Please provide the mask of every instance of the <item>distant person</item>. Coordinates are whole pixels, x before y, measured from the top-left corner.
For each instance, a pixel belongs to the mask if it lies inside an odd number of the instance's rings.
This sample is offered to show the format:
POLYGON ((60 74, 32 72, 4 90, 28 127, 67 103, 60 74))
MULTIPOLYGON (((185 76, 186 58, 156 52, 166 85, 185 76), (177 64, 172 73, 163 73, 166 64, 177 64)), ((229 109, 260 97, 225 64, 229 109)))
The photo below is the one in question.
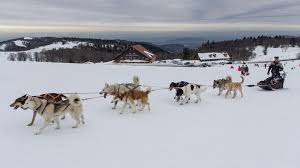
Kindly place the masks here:
POLYGON ((244 76, 245 74, 245 67, 246 66, 242 65, 241 70, 241 75, 244 76))
POLYGON ((249 67, 246 65, 245 64, 244 71, 244 75, 249 75, 249 67))
POLYGON ((266 63, 264 64, 265 70, 267 68, 267 64, 266 63))
POLYGON ((268 72, 267 74, 269 75, 271 71, 272 75, 272 79, 276 78, 280 78, 280 71, 283 71, 283 66, 281 62, 279 61, 279 57, 275 57, 275 60, 271 63, 269 67, 268 72))

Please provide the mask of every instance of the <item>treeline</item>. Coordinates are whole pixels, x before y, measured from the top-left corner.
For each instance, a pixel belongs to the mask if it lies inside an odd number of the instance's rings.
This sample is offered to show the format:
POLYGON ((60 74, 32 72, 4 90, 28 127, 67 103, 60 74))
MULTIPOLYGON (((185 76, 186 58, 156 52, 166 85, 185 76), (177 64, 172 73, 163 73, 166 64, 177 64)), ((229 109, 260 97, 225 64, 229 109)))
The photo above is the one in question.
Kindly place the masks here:
POLYGON ((17 52, 31 50, 29 49, 34 49, 39 47, 57 43, 61 42, 63 44, 70 42, 86 44, 79 47, 85 49, 90 49, 98 51, 103 51, 105 50, 109 52, 118 52, 122 51, 130 46, 134 44, 141 44, 149 50, 155 53, 163 52, 167 52, 166 51, 159 47, 150 43, 139 42, 135 42, 123 40, 114 40, 98 39, 86 38, 82 38, 60 37, 62 38, 56 37, 40 37, 42 38, 37 38, 27 39, 21 38, 13 39, 6 41, 0 42, 0 45, 5 44, 6 44, 5 51, 17 52), (14 42, 14 41, 18 41, 16 40, 21 40, 25 46, 17 46, 14 42))
MULTIPOLYGON (((275 37, 267 36, 260 36, 256 37, 245 37, 241 39, 232 40, 215 42, 213 41, 208 41, 202 44, 203 45, 196 50, 198 52, 226 52, 230 55, 232 60, 248 60, 252 57, 256 57, 253 53, 255 47, 260 45, 264 47, 264 51, 263 51, 266 56, 267 52, 267 48, 272 47, 276 48, 280 47, 285 48, 289 46, 293 47, 298 46, 300 46, 300 38, 298 37, 280 36, 273 36, 275 37)), ((196 55, 195 58, 197 57, 196 55)))
POLYGON ((111 52, 99 51, 87 50, 76 48, 72 48, 74 49, 66 49, 52 50, 40 52, 30 53, 22 52, 16 53, 12 53, 6 58, 10 61, 26 61, 45 62, 49 62, 70 63, 78 63, 93 62, 93 63, 110 61, 114 58, 115 54, 111 52))
POLYGON ((8 60, 15 61, 26 61, 49 62, 79 63, 90 62, 95 62, 93 63, 112 61, 115 57, 117 55, 129 47, 134 44, 140 44, 152 52, 157 55, 157 60, 176 59, 182 59, 187 60, 198 59, 197 53, 202 52, 227 52, 233 61, 240 60, 248 60, 253 57, 255 57, 254 49, 258 46, 263 46, 264 50, 263 51, 266 56, 268 47, 278 48, 279 47, 283 48, 300 46, 300 37, 278 36, 260 36, 256 37, 245 37, 241 39, 232 40, 215 42, 213 41, 208 41, 202 44, 202 46, 196 49, 183 48, 182 53, 170 53, 150 43, 146 43, 138 42, 140 43, 118 40, 85 39, 79 38, 53 38, 49 37, 33 39, 29 41, 35 41, 30 43, 30 48, 36 48, 36 46, 43 44, 52 44, 56 42, 60 42, 64 43, 77 41, 83 44, 71 49, 61 49, 45 50, 41 52, 35 53, 18 52, 18 53, 9 55, 8 60))
POLYGON ((93 63, 111 61, 120 53, 128 48, 132 45, 137 44, 141 44, 150 51, 157 55, 157 60, 166 59, 173 59, 178 57, 178 55, 169 53, 158 46, 154 45, 150 43, 137 42, 133 42, 122 40, 104 40, 100 39, 78 38, 67 38, 45 37, 40 38, 27 39, 22 38, 9 40, 1 43, 2 44, 7 44, 5 50, 6 51, 19 51, 15 54, 13 53, 9 55, 8 60, 13 61, 26 61, 55 62, 74 63, 95 62, 93 63), (71 49, 62 49, 45 50, 36 53, 26 52, 28 50, 52 44, 59 43, 60 41, 63 45, 69 42, 78 43, 82 44, 71 49), (26 44, 26 48, 17 46, 14 43, 15 40, 22 40, 26 44))
MULTIPOLYGON (((112 61, 117 55, 125 49, 120 49, 114 46, 98 47, 96 48, 92 46, 80 46, 70 49, 61 49, 45 50, 41 52, 29 53, 31 52, 24 52, 12 53, 8 56, 8 60, 11 61, 28 61, 45 62, 49 62, 72 63, 77 63, 94 62, 92 63, 105 62, 112 61)), ((155 53, 157 56, 157 60, 172 59, 178 58, 178 55, 174 54, 171 54, 167 52, 157 52, 155 53)))

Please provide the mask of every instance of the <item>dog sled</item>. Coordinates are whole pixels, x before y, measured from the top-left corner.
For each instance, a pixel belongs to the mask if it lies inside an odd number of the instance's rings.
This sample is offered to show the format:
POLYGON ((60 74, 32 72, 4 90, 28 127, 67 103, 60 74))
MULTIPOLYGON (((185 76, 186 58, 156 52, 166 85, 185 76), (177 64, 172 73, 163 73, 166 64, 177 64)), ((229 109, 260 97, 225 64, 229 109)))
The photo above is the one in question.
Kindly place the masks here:
POLYGON ((280 76, 275 78, 271 77, 270 77, 265 80, 261 81, 257 83, 257 86, 263 89, 264 90, 270 90, 268 91, 283 89, 284 83, 286 77, 286 73, 285 72, 281 72, 280 76))

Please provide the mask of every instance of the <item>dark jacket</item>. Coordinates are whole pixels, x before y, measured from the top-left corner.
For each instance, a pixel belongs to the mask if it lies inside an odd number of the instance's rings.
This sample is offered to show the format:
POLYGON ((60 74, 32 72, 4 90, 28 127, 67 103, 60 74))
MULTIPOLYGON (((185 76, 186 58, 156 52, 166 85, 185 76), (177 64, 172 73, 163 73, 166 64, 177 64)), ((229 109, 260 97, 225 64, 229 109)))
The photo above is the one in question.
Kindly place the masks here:
POLYGON ((272 76, 273 77, 279 77, 280 75, 280 71, 284 70, 283 69, 283 65, 279 62, 275 63, 277 62, 272 62, 270 66, 269 65, 268 73, 268 75, 271 70, 272 76))

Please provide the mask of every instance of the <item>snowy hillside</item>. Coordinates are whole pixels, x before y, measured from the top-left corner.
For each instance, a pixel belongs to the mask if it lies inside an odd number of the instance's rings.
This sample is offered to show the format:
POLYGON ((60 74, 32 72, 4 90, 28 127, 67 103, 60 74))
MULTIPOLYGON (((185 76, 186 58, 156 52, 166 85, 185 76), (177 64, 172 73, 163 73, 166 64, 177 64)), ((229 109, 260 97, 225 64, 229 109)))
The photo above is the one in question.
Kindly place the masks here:
POLYGON ((266 56, 263 51, 264 51, 264 47, 262 46, 257 46, 253 52, 257 56, 250 61, 269 61, 273 60, 275 56, 279 56, 280 59, 293 59, 297 58, 298 54, 300 57, 300 47, 292 47, 290 46, 277 48, 269 47, 266 52, 266 56))
MULTIPOLYGON (((111 97, 106 99, 102 98, 84 102, 84 112, 86 119, 86 124, 76 129, 71 129, 72 121, 69 115, 61 124, 61 130, 54 130, 54 125, 47 128, 41 136, 32 135, 42 125, 42 118, 38 116, 36 122, 33 127, 27 127, 32 115, 32 111, 13 110, 9 106, 16 98, 26 93, 35 95, 47 92, 99 92, 105 83, 130 82, 133 75, 139 75, 142 84, 152 86, 152 89, 164 87, 168 87, 170 82, 184 80, 201 84, 211 85, 213 80, 229 75, 233 76, 234 81, 240 81, 239 73, 228 65, 220 67, 198 68, 123 66, 99 64, 62 64, 7 62, 0 62, 1 69, 0 73, 1 85, 0 89, 1 97, 0 137, 1 141, 0 148, 1 167, 17 168, 21 167, 46 168, 61 167, 86 168, 93 167, 116 168, 260 168, 298 168, 300 164, 299 156, 300 150, 300 125, 299 100, 300 90, 299 67, 300 61, 288 63, 285 68, 288 74, 284 90, 267 92, 257 88, 244 87, 245 98, 241 99, 239 95, 236 99, 227 99, 217 96, 217 91, 210 88, 202 96, 202 102, 195 104, 192 98, 191 103, 181 106, 173 100, 174 93, 167 90, 154 91, 150 95, 151 110, 132 114, 128 108, 123 115, 119 115, 120 105, 117 110, 112 110, 111 97), (290 69, 295 66, 295 70, 290 69)), ((262 67, 258 68, 251 65, 250 70, 251 75, 245 79, 245 84, 255 84, 266 77, 266 70, 262 67)), ((90 95, 82 95, 83 98, 90 95)))
MULTIPOLYGON (((64 42, 66 43, 59 42, 44 46, 39 47, 37 48, 24 51, 19 51, 21 52, 25 52, 32 55, 36 52, 41 52, 45 50, 62 49, 67 49, 76 47, 82 45, 90 45, 89 43, 83 42, 70 41, 68 42, 64 42)), ((13 53, 16 54, 19 52, 0 52, 0 62, 1 60, 3 61, 7 60, 8 56, 13 53)), ((17 43, 19 47, 20 46, 25 43, 21 41, 15 41, 16 45, 17 43)), ((5 45, 4 43, 3 45, 5 45)))

